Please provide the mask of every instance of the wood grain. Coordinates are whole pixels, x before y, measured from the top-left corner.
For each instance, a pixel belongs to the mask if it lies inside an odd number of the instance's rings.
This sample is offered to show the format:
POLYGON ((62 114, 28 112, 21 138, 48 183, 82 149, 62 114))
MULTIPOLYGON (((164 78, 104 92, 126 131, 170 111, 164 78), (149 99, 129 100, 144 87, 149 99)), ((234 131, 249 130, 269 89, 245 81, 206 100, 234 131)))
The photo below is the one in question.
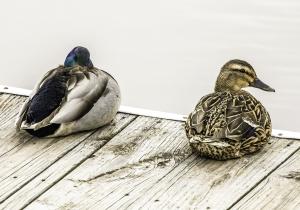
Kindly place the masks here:
POLYGON ((201 158, 190 149, 184 131, 182 123, 174 121, 123 114, 118 114, 115 120, 111 125, 92 131, 77 134, 66 137, 43 139, 34 138, 24 132, 16 132, 14 125, 15 118, 22 104, 26 98, 7 94, 0 94, 0 209, 73 209, 134 209, 138 208, 153 209, 229 209, 299 209, 300 149, 300 141, 272 138, 270 143, 261 151, 253 155, 246 156, 240 159, 224 161, 217 161, 201 158))
MULTIPOLYGON (((0 208, 11 209, 18 209, 23 208, 41 194, 47 190, 56 183, 67 174, 83 162, 89 158, 92 158, 93 153, 100 149, 103 145, 107 143, 111 138, 123 129, 135 119, 135 116, 132 115, 118 114, 117 117, 118 122, 110 126, 99 129, 93 134, 79 144, 57 161, 44 170, 42 173, 38 174, 28 183, 0 204, 0 208)), ((42 165, 37 165, 34 167, 38 168, 45 167, 42 165)), ((66 145, 60 145, 61 148, 66 148, 66 145)), ((44 159, 46 155, 43 155, 42 159, 44 159)), ((65 139, 59 142, 67 141, 65 139)), ((70 142, 65 142, 66 144, 70 144, 70 142)), ((17 177, 22 179, 23 171, 21 177, 17 177)), ((31 171, 35 170, 33 168, 31 171)))
POLYGON ((273 138, 270 143, 261 151, 253 155, 239 159, 226 161, 218 161, 203 159, 192 153, 187 140, 181 123, 172 121, 145 117, 139 117, 96 153, 94 158, 89 159, 64 178, 27 207, 29 209, 40 209, 44 208, 53 209, 61 208, 96 209, 125 209, 129 208, 133 209, 140 208, 151 209, 174 208, 187 209, 191 208, 202 209, 226 209, 250 191, 262 180, 272 172, 300 147, 300 142, 273 138))
MULTIPOLYGON (((18 132, 16 132, 14 124, 14 120, 17 115, 22 104, 26 99, 26 97, 18 96, 7 94, 1 94, 0 92, 0 157, 15 147, 23 142, 27 141, 33 138, 30 136, 21 134, 18 132)), ((1 167, 1 162, 0 165, 1 167)))
MULTIPOLYGON (((1 112, 2 119, 0 133, 1 139, 1 145, 7 145, 2 147, 2 153, 0 157, 0 186, 0 203, 7 202, 6 200, 20 190, 49 167, 59 161, 70 152, 77 147, 81 148, 87 138, 97 131, 95 130, 76 134, 65 137, 40 139, 32 137, 25 132, 17 132, 14 128, 13 124, 20 105, 13 106, 15 104, 19 104, 24 101, 24 97, 12 96, 8 96, 4 94, 0 96, 1 112)), ((136 117, 132 115, 118 114, 114 123, 101 129, 101 134, 99 137, 103 140, 102 145, 108 141, 117 133, 129 124, 136 117)), ((76 158, 70 159, 70 162, 64 164, 64 170, 60 170, 56 175, 56 179, 58 179, 83 160, 92 152, 102 146, 101 143, 96 142, 94 148, 90 148, 86 154, 77 154, 76 158)), ((51 185, 51 182, 47 183, 43 184, 51 185)), ((39 190, 43 191, 44 187, 39 190)))
POLYGON ((278 209, 285 210, 300 209, 300 149, 295 154, 284 163, 279 169, 274 172, 264 180, 231 209, 247 210, 245 209, 278 209))

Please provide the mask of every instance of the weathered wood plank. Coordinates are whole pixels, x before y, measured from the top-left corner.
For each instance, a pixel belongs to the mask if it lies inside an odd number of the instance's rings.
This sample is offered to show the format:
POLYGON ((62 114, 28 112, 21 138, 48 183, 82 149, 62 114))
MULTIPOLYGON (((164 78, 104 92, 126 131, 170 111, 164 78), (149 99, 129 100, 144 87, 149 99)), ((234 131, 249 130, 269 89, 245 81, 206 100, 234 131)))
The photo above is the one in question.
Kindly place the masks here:
POLYGON ((18 96, 7 94, 0 94, 0 156, 4 155, 4 154, 23 142, 27 141, 28 140, 33 138, 29 136, 25 136, 15 131, 14 121, 22 104, 26 99, 26 97, 18 96), (8 144, 8 140, 9 138, 9 142, 8 144))
POLYGON ((117 118, 118 122, 114 125, 99 129, 93 134, 84 141, 82 142, 58 161, 45 170, 40 174, 35 177, 27 184, 7 199, 0 204, 0 208, 9 209, 19 209, 23 208, 27 205, 33 200, 56 183, 67 174, 87 159, 92 157, 93 153, 97 151, 115 135, 123 129, 132 121, 136 118, 132 115, 118 114, 117 118))
POLYGON ((164 179, 144 193, 144 195, 132 202, 123 203, 122 207, 130 207, 134 208, 138 206, 143 206, 146 208, 177 208, 218 209, 226 209, 255 186, 258 182, 266 176, 280 164, 286 160, 290 155, 300 147, 299 142, 291 142, 287 140, 280 139, 272 139, 269 145, 260 152, 255 155, 248 156, 237 160, 231 160, 222 162, 207 160, 200 160, 192 156, 187 161, 182 163, 183 167, 178 167, 168 174, 164 179))
POLYGON ((29 209, 41 209, 45 208, 52 209, 60 208, 95 209, 118 208, 122 209, 129 208, 169 208, 226 209, 255 186, 300 147, 300 142, 273 138, 270 143, 261 151, 255 155, 247 156, 241 159, 225 161, 218 161, 203 159, 192 153, 187 140, 181 123, 177 122, 152 118, 139 117, 97 152, 93 158, 86 161, 27 207, 29 209))
POLYGON ((276 209, 285 210, 300 209, 300 149, 299 151, 286 161, 280 168, 275 171, 248 194, 239 202, 231 209, 256 209, 254 210, 263 209, 276 209))
MULTIPOLYGON (((5 149, 0 157, 0 186, 1 184, 0 193, 0 203, 2 203, 11 196, 21 189, 33 179, 41 173, 61 159, 75 148, 83 145, 85 140, 92 134, 96 132, 96 130, 87 132, 80 133, 66 137, 42 139, 34 138, 23 132, 16 132, 13 125, 15 119, 16 113, 15 113, 7 124, 3 124, 6 128, 0 131, 0 136, 4 137, 0 143, 10 145, 6 151, 5 149), (9 136, 4 134, 9 133, 9 136)), ((101 129, 101 134, 98 138, 105 139, 105 142, 109 141, 112 137, 129 124, 136 117, 132 115, 118 114, 115 121, 115 125, 107 126, 101 129)), ((67 172, 75 165, 78 164, 87 157, 88 157, 93 149, 89 149, 90 152, 80 154, 80 157, 74 158, 65 166, 64 170, 58 172, 56 178, 63 176, 67 172)), ((94 142, 95 146, 94 149, 98 149, 102 144, 94 142)), ((4 110, 1 114, 8 112, 8 110, 4 110)))
MULTIPOLYGON (((139 177, 144 180, 143 174, 147 174, 156 168, 162 168, 169 164, 177 164, 182 160, 185 155, 190 155, 189 148, 180 134, 182 130, 181 124, 175 122, 144 117, 139 117, 96 153, 94 158, 88 160, 84 163, 84 167, 78 170, 70 176, 65 177, 63 182, 58 182, 60 191, 54 190, 55 192, 64 194, 63 198, 60 196, 54 203, 52 199, 43 199, 28 206, 27 208, 60 208, 58 207, 70 208, 76 206, 76 208, 93 208, 94 202, 96 202, 95 198, 102 200, 110 193, 120 188, 130 186, 121 184, 128 179, 135 179, 135 177, 139 177), (182 154, 184 149, 188 150, 187 154, 182 154), (177 135, 182 140, 176 140, 177 135), (61 189, 63 184, 66 191, 61 189), (87 195, 88 200, 84 201, 87 195), (83 195, 83 200, 79 199, 83 195), (85 180, 91 179, 90 182, 85 180), (180 152, 177 148, 181 148, 180 152), (180 145, 182 143, 185 145, 180 145)), ((161 177, 165 175, 165 171, 163 169, 160 174, 158 169, 157 174, 157 178, 161 177)), ((154 179, 147 180, 154 184, 157 179, 154 178, 154 179)), ((100 204, 103 210, 105 205, 100 204)), ((52 192, 52 187, 46 194, 50 191, 52 192)), ((56 188, 57 184, 53 187, 56 188)))

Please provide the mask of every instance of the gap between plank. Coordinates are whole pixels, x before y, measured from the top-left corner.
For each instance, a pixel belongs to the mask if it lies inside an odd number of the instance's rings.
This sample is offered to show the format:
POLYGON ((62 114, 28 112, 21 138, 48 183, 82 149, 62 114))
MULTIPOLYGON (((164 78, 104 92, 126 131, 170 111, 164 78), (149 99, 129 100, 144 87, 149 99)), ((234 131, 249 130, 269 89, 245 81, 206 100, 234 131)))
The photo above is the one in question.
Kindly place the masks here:
POLYGON ((246 196, 260 184, 271 175, 281 166, 287 161, 296 153, 299 151, 300 151, 300 147, 299 147, 293 152, 285 159, 280 163, 272 170, 268 173, 260 180, 253 186, 240 197, 227 208, 227 210, 230 210, 231 209, 237 204, 246 196))
MULTIPOLYGON (((69 174, 82 164, 87 160, 94 154, 103 147, 111 140, 126 128, 134 121, 136 120, 138 116, 137 116, 130 121, 129 121, 127 125, 126 125, 122 128, 119 131, 103 144, 101 146, 97 147, 88 155, 78 163, 71 168, 64 174, 56 180, 49 185, 37 195, 35 196, 26 203, 19 209, 24 209, 28 206, 38 198, 54 186, 69 174)), ((71 149, 65 154, 40 173, 28 182, 26 184, 28 183, 39 175, 45 171, 49 168, 59 160, 76 147, 83 142, 92 135, 97 132, 98 129, 96 129, 96 130, 78 144, 71 149)))
MULTIPOLYGON (((193 152, 189 155, 174 167, 159 179, 149 188, 146 190, 145 195, 149 191, 154 187, 155 189, 156 184, 157 184, 171 173, 177 168, 179 164, 185 161, 189 158, 195 153, 193 152)), ((175 181, 167 188, 165 192, 173 186, 177 181, 178 180, 183 176, 188 173, 189 170, 188 170, 182 174, 178 177, 176 177, 176 181, 175 181)), ((195 160, 198 159, 198 154, 194 159, 192 162, 191 160, 192 167, 190 165, 190 164, 186 166, 182 169, 180 173, 183 171, 185 171, 185 169, 190 167, 192 168, 193 167, 195 166, 194 161, 195 160)), ((127 206, 125 207, 128 208, 133 205, 136 201, 142 197, 141 195, 140 197, 138 197, 127 206)), ((148 204, 151 199, 157 194, 154 194, 144 205, 148 204)), ((117 202, 116 200, 110 207, 106 208, 108 209, 109 208, 117 202)), ((121 199, 125 197, 124 195, 121 199)), ((130 191, 130 192, 131 193, 133 190, 130 191)))
MULTIPOLYGON (((18 191, 21 189, 30 182, 46 170, 62 158, 67 154, 70 152, 81 143, 87 138, 89 137, 97 131, 93 131, 93 132, 73 147, 68 150, 64 153, 59 156, 61 157, 59 157, 46 167, 45 169, 38 173, 30 179, 22 184, 22 185, 17 188, 10 193, 1 201, 0 200, 0 204, 2 204, 7 199, 13 195, 18 191)), ((33 137, 32 139, 34 139, 33 137)))
MULTIPOLYGON (((2 157, 16 148, 25 143, 32 140, 33 139, 35 139, 33 137, 29 137, 26 141, 23 141, 17 144, 10 149, 6 151, 2 154, 0 154, 0 159, 2 157)), ((14 115, 15 116, 18 114, 14 115)))

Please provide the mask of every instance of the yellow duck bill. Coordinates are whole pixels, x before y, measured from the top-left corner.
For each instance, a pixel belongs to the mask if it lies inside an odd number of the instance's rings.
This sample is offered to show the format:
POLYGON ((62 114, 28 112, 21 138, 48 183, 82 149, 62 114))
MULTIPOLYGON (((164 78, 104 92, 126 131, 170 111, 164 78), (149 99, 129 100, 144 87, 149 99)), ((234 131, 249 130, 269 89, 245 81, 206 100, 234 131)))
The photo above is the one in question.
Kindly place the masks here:
POLYGON ((261 79, 256 78, 250 85, 252 87, 258 88, 264 90, 264 91, 275 92, 275 89, 272 88, 260 80, 261 79))

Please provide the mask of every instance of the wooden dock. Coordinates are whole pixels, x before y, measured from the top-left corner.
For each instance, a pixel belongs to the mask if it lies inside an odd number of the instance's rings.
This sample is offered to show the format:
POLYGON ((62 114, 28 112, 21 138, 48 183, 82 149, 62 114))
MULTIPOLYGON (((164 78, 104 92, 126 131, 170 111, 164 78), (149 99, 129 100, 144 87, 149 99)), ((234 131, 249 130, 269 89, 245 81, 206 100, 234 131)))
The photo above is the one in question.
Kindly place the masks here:
POLYGON ((80 133, 66 137, 42 139, 34 138, 23 132, 16 132, 14 125, 15 118, 26 97, 7 94, 0 94, 0 209, 134 209, 217 209, 278 209, 283 210, 300 209, 300 140, 272 138, 269 144, 260 152, 238 159, 226 161, 217 161, 201 158, 191 151, 181 122, 119 113, 111 125, 93 131, 80 133))

